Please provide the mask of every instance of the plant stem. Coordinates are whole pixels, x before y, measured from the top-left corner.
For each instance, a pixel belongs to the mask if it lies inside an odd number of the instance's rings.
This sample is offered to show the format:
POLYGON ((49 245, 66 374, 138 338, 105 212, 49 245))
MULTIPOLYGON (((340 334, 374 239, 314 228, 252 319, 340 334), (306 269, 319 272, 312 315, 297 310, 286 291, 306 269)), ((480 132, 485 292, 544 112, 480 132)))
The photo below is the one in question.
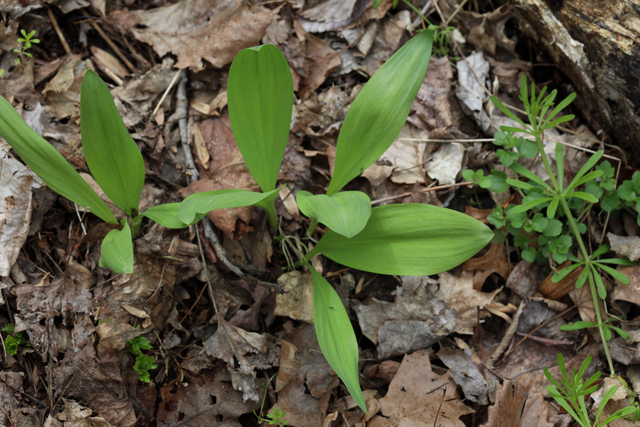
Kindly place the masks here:
POLYGON ((307 230, 307 234, 310 236, 312 235, 314 231, 318 224, 318 220, 312 218, 311 222, 307 230))
POLYGON ((587 260, 585 267, 589 269, 587 272, 590 291, 592 296, 598 325, 598 329, 600 334, 611 375, 615 375, 615 371, 609 351, 608 344, 604 334, 604 328, 598 300, 598 296, 593 276, 593 272, 590 269, 589 254, 578 229, 577 225, 570 208, 566 200, 562 195, 562 188, 551 167, 543 146, 540 132, 535 134, 536 142, 538 146, 541 158, 558 196, 564 213, 568 221, 573 234, 578 244, 579 248, 584 260, 587 260))

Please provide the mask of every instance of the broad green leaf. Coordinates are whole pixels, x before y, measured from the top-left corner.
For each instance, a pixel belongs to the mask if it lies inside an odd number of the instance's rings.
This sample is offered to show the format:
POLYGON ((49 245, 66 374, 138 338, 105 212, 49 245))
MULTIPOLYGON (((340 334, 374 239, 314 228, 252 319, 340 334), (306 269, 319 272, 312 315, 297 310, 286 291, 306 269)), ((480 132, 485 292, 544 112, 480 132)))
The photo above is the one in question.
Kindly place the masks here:
POLYGON ((278 174, 286 146, 291 122, 293 103, 293 80, 287 60, 277 47, 270 44, 241 50, 236 56, 229 71, 227 91, 229 115, 234 136, 239 149, 251 173, 263 191, 267 192, 275 189, 278 174))
POLYGON ((395 53, 371 78, 358 95, 348 111, 338 138, 334 172, 326 194, 333 195, 377 160, 391 145, 406 122, 413 101, 425 77, 431 54, 434 32, 426 29, 414 37, 395 53))
POLYGON ((211 210, 255 206, 265 207, 267 202, 273 202, 277 196, 279 189, 274 190, 266 193, 261 193, 238 189, 228 189, 224 190, 209 191, 197 193, 190 196, 180 203, 180 207, 177 215, 177 219, 187 225, 193 224, 198 221, 211 210))
POLYGON ((359 383, 359 374, 358 365, 359 353, 357 340, 349 317, 339 296, 333 288, 314 268, 310 266, 313 282, 313 313, 315 330, 321 350, 329 364, 342 380, 357 404, 366 413, 366 406, 359 383))
POLYGON ((131 231, 126 219, 122 219, 123 230, 111 230, 105 237, 101 246, 101 256, 99 262, 99 267, 106 267, 116 273, 132 273, 133 269, 134 257, 131 231))
POLYGON ((371 215, 371 201, 365 193, 358 191, 349 191, 337 193, 331 196, 323 195, 313 195, 306 191, 299 191, 296 195, 297 204, 300 210, 304 215, 317 220, 325 225, 337 233, 347 237, 352 237, 362 231, 371 215))
POLYGON ((91 212, 107 222, 117 224, 117 220, 106 204, 91 188, 85 181, 54 147, 32 130, 7 100, 0 95, 0 134, 22 159, 52 190, 75 203, 81 206, 90 208, 91 212))
POLYGON ((81 90, 81 126, 82 144, 86 162, 96 181, 110 200, 130 216, 138 216, 138 204, 144 182, 145 172, 143 159, 140 151, 128 132, 117 109, 107 86, 94 71, 88 69, 83 80, 81 90))
MULTIPOLYGON (((166 204, 158 205, 151 208, 142 213, 141 215, 146 217, 159 224, 167 228, 178 229, 188 227, 188 225, 181 221, 177 217, 181 204, 179 203, 168 203, 166 204)), ((205 214, 196 215, 195 222, 199 221, 205 214)))
POLYGON ((347 238, 330 230, 325 234, 315 248, 306 255, 307 260, 320 252, 335 261, 350 267, 379 274, 421 276, 436 274, 454 267, 467 260, 485 246, 494 235, 488 227, 471 217, 453 210, 422 204, 405 204, 375 207, 367 224, 361 232, 352 238, 347 238))

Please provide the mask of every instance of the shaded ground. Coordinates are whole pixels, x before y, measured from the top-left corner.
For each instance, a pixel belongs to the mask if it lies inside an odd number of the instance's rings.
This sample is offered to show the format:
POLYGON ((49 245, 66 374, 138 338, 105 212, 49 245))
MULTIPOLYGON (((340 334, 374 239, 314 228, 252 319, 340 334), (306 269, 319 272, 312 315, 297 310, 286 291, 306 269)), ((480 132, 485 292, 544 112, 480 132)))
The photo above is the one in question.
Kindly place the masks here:
MULTIPOLYGON (((510 242, 495 243, 457 269, 429 278, 385 277, 348 269, 323 259, 315 265, 336 288, 348 308, 361 345, 361 383, 370 414, 360 411, 321 355, 312 325, 311 276, 287 269, 287 257, 276 235, 302 236, 308 224, 291 199, 301 189, 317 193, 325 189, 332 172, 337 133, 348 108, 364 82, 421 26, 416 15, 403 5, 393 10, 391 0, 372 10, 367 1, 291 2, 255 5, 232 0, 126 1, 0 2, 0 93, 81 172, 88 172, 80 146, 79 109, 80 83, 87 68, 94 68, 110 85, 116 104, 144 157, 147 176, 140 208, 180 200, 194 192, 227 188, 258 189, 234 143, 226 107, 226 82, 229 64, 240 49, 262 43, 277 44, 289 61, 297 94, 289 142, 279 181, 287 186, 277 203, 281 230, 270 230, 261 210, 235 209, 210 214, 215 236, 201 224, 178 232, 145 222, 135 240, 136 260, 134 274, 115 275, 97 265, 105 225, 54 194, 8 156, 3 140, 0 162, 0 328, 10 323, 26 337, 15 357, 3 352, 0 374, 0 425, 166 425, 215 426, 260 425, 253 411, 285 410, 288 426, 414 426, 567 426, 571 421, 548 398, 542 367, 557 367, 556 354, 562 351, 570 367, 578 367, 588 355, 598 360, 598 336, 558 329, 571 320, 593 320, 593 302, 586 286, 550 301, 537 291, 556 263, 528 263, 510 242), (126 343, 141 335, 153 344, 143 354, 156 359, 148 383, 140 381, 126 343), (279 297, 230 271, 220 257, 231 259, 259 280, 283 284, 289 292, 279 297), (35 30, 40 41, 18 67, 14 64, 20 29, 35 30), (191 180, 196 167, 200 180, 191 180)), ((424 11, 437 23, 451 19, 456 27, 452 43, 439 45, 399 140, 349 188, 368 192, 374 204, 427 203, 463 211, 485 222, 493 206, 510 201, 510 192, 497 194, 460 184, 463 168, 491 170, 499 164, 490 139, 503 119, 487 100, 492 93, 515 105, 523 72, 539 84, 569 89, 561 73, 519 35, 508 11, 473 2, 444 17, 429 1, 424 11)), ((610 283, 609 311, 626 319, 620 326, 632 333, 631 341, 612 340, 611 351, 620 371, 638 392, 638 322, 640 274, 637 267, 626 269, 632 284, 610 283)), ((629 209, 607 223, 596 209, 587 215, 594 242, 607 231, 619 236, 638 236, 637 212, 629 209)), ((599 149, 601 141, 576 119, 548 140, 599 149)), ((582 150, 568 153, 565 170, 575 173, 586 160, 582 150)), ((626 249, 610 241, 619 255, 633 257, 639 243, 633 239, 626 249)), ((607 406, 606 412, 626 403, 624 397, 607 406)))

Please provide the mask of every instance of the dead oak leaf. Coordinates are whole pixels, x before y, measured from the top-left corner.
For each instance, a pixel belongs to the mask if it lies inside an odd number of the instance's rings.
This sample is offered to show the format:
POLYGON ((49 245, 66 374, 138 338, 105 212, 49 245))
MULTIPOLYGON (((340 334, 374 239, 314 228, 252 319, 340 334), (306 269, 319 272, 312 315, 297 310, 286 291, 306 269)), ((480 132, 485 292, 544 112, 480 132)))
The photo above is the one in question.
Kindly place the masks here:
POLYGON ((405 356, 397 373, 389 386, 389 390, 386 396, 380 400, 382 416, 376 416, 369 422, 368 427, 379 427, 393 425, 419 427, 461 427, 465 424, 459 420, 460 416, 475 412, 462 403, 457 392, 457 387, 448 374, 440 376, 432 371, 428 351, 421 350, 405 356))
POLYGON ((158 55, 163 56, 170 52, 178 56, 177 68, 191 68, 196 71, 204 69, 203 58, 219 69, 230 63, 240 50, 259 44, 273 18, 273 13, 265 8, 256 6, 250 8, 244 7, 240 0, 183 0, 173 4, 145 11, 115 11, 108 16, 112 23, 128 28, 137 39, 153 46, 158 55))
POLYGON ((498 289, 491 293, 485 293, 475 290, 473 284, 473 275, 469 272, 464 272, 459 276, 455 276, 449 273, 445 272, 439 275, 439 279, 440 287, 439 292, 444 296, 443 300, 447 302, 450 308, 455 309, 458 313, 457 325, 453 332, 464 334, 473 334, 474 328, 478 320, 477 310, 490 304, 500 289, 498 289))
POLYGON ((474 276, 473 283, 474 289, 480 289, 490 274, 496 273, 506 280, 508 278, 511 271, 511 265, 505 257, 503 249, 505 243, 500 243, 498 244, 492 244, 487 253, 479 257, 467 260, 462 266, 462 269, 466 271, 474 270, 478 270, 474 276))
POLYGON ((481 427, 511 427, 516 426, 539 427, 550 427, 554 425, 547 421, 548 409, 546 405, 542 394, 529 385, 517 383, 507 380, 500 391, 496 395, 496 402, 493 406, 489 407, 489 420, 481 427))

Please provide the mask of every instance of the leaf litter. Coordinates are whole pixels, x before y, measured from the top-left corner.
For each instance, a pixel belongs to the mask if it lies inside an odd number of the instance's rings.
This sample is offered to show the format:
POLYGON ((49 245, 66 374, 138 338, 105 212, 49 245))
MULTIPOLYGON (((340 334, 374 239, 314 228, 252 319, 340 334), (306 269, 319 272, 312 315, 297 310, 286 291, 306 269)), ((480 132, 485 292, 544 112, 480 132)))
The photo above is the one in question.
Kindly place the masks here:
MULTIPOLYGON (((323 266, 333 280, 359 331, 362 382, 369 415, 359 412, 320 352, 312 324, 312 285, 306 273, 281 271, 286 262, 272 239, 260 210, 238 209, 211 213, 222 246, 236 262, 254 266, 256 274, 280 280, 291 292, 277 297, 240 279, 219 264, 215 245, 196 239, 205 231, 196 227, 180 232, 145 226, 135 243, 138 256, 134 274, 115 276, 98 266, 98 242, 107 232, 88 215, 38 187, 37 180, 5 153, 0 166, 3 193, 0 197, 0 328, 11 322, 30 338, 16 357, 3 354, 0 381, 0 424, 45 421, 45 425, 228 425, 258 425, 251 413, 264 405, 263 413, 276 407, 286 411, 287 425, 425 425, 548 426, 567 418, 545 400, 543 368, 555 366, 555 355, 561 349, 572 367, 599 350, 584 334, 557 332, 560 325, 576 319, 594 321, 593 302, 585 286, 563 299, 578 306, 577 315, 558 318, 559 308, 536 300, 543 269, 519 259, 514 248, 499 242, 458 269, 429 278, 384 278, 352 271, 347 274, 332 262, 323 266), (150 340, 157 365, 149 385, 139 382, 125 343, 138 335, 150 340), (508 346, 491 371, 486 364, 500 339, 508 346), (505 336, 511 322, 516 323, 512 336, 505 336), (36 405, 25 397, 33 395, 43 404, 36 405), (578 352, 568 347, 583 342, 578 352)), ((227 188, 258 189, 235 146, 226 108, 226 68, 239 50, 263 42, 276 44, 288 59, 297 93, 290 138, 279 179, 294 191, 325 187, 332 172, 336 138, 349 106, 364 83, 405 40, 415 15, 408 10, 395 10, 387 0, 376 10, 363 1, 289 2, 284 5, 251 6, 236 0, 182 0, 174 3, 154 2, 147 5, 57 2, 54 14, 72 45, 72 54, 65 57, 43 4, 12 2, 0 8, 10 18, 0 23, 0 93, 13 103, 27 121, 81 171, 87 171, 79 144, 79 84, 86 68, 99 69, 109 78, 116 105, 146 159, 145 205, 181 199, 198 191, 227 188), (37 61, 27 61, 20 72, 13 65, 18 30, 29 26, 32 13, 43 18, 37 30, 47 36, 46 49, 33 50, 37 61), (91 6, 106 37, 120 46, 119 52, 85 24, 73 25, 77 11, 91 6), (187 106, 180 121, 177 90, 180 68, 189 81, 187 106), (190 143, 200 180, 191 181, 182 144, 190 143), (84 46, 71 37, 79 27, 84 46)), ((459 9, 455 22, 466 36, 466 60, 434 56, 399 140, 353 185, 383 198, 443 205, 462 203, 471 215, 487 221, 486 205, 471 209, 465 189, 428 190, 428 185, 449 186, 460 182, 460 172, 472 161, 482 166, 497 162, 490 146, 463 141, 509 123, 488 105, 489 90, 513 97, 520 74, 532 68, 515 60, 516 40, 507 36, 512 10, 503 7, 482 13, 459 9), (430 138, 456 141, 428 142, 430 138)), ((637 257, 637 231, 614 217, 608 239, 618 256, 637 257)), ((613 308, 622 312, 638 305, 636 267, 626 267, 631 284, 611 283, 613 308)), ((611 356, 624 366, 638 364, 639 331, 629 323, 630 340, 613 339, 611 356)), ((554 146, 560 141, 587 148, 597 139, 583 126, 574 135, 549 133, 548 155, 555 162, 554 146)), ((306 228, 284 195, 278 210, 288 233, 306 228)), ((577 150, 565 156, 567 174, 575 173, 586 160, 577 150)), ((452 2, 440 4, 446 14, 452 2)))

